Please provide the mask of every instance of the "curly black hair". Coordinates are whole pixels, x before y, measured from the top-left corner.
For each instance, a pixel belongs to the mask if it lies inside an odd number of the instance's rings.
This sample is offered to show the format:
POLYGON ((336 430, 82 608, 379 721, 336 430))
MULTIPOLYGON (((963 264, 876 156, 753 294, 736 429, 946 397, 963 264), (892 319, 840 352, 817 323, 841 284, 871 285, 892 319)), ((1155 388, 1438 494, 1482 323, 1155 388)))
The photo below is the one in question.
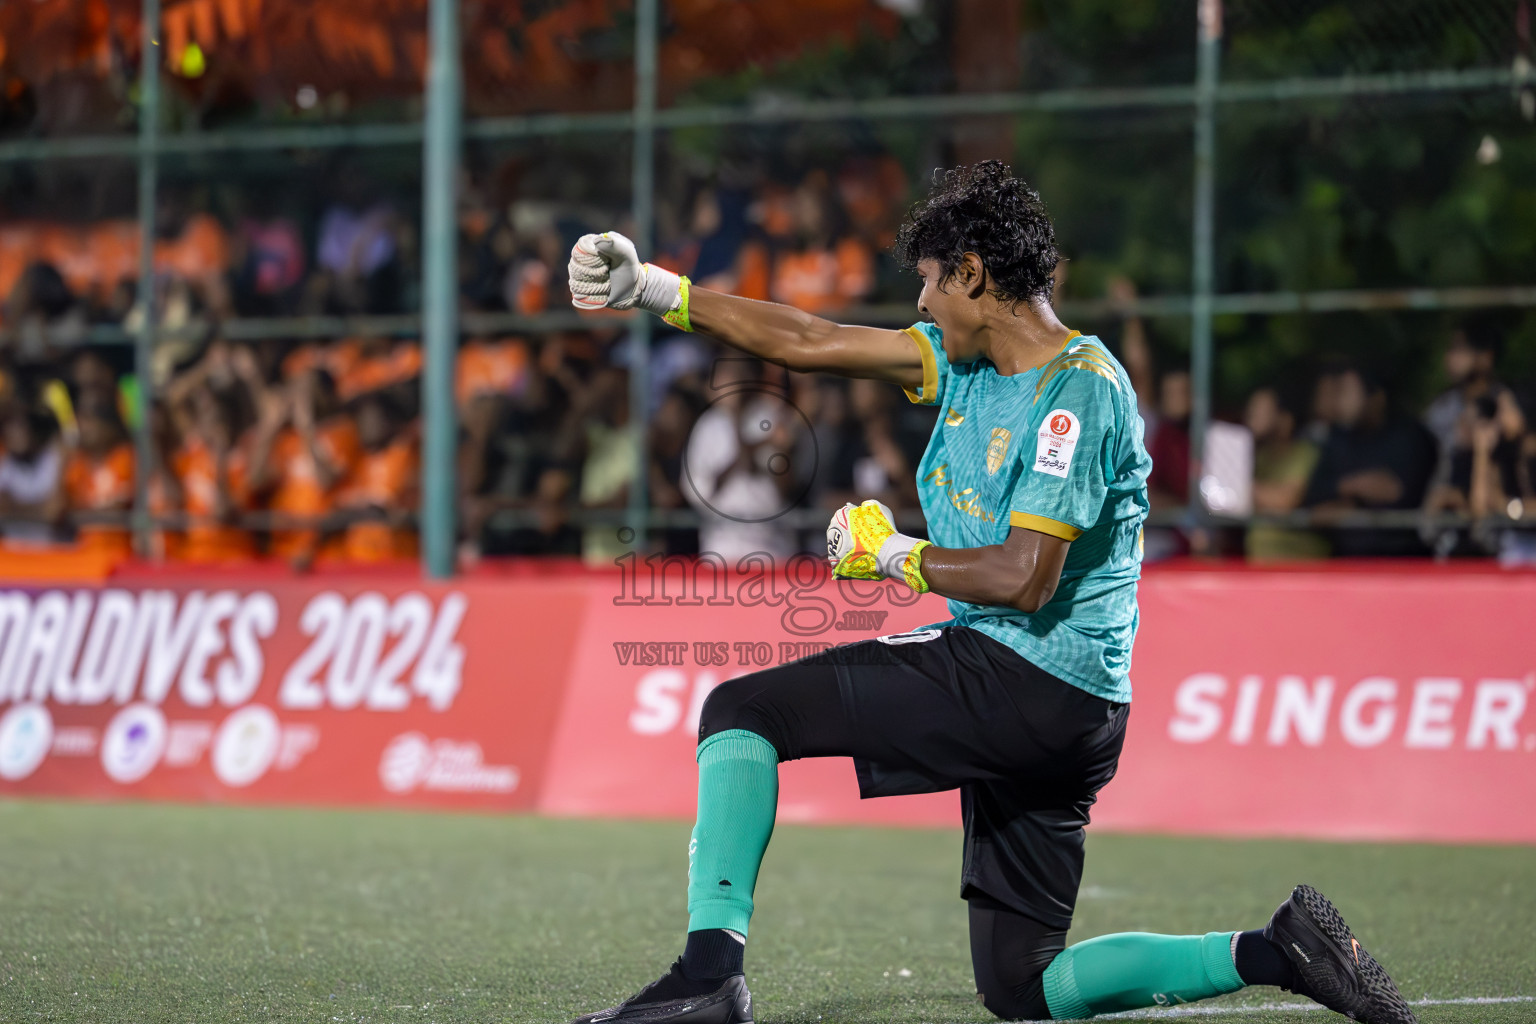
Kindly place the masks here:
POLYGON ((1056 245, 1054 229, 1038 193, 999 160, 987 160, 935 173, 929 197, 913 205, 897 235, 894 255, 903 269, 915 269, 920 259, 937 260, 946 279, 955 272, 966 252, 975 252, 996 284, 991 292, 998 300, 1017 304, 1051 297, 1054 271, 1061 258, 1056 245))

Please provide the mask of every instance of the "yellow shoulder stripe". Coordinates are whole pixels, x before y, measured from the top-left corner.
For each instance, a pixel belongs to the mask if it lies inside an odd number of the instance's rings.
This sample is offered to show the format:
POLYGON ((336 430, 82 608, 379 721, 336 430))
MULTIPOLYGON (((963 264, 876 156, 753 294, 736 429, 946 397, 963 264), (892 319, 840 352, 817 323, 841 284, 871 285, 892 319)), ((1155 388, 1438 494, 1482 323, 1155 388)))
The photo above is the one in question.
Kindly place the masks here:
POLYGON ((1096 374, 1110 381, 1118 390, 1121 386, 1117 375, 1111 368, 1096 360, 1078 357, 1073 357, 1051 364, 1042 374, 1035 388, 1035 400, 1038 401, 1046 387, 1057 374, 1068 369, 1082 369, 1096 374))
POLYGON ((937 400, 938 371, 935 352, 928 336, 914 326, 901 329, 912 338, 918 348, 923 367, 923 380, 920 393, 910 388, 903 389, 910 402, 922 405, 934 405, 937 400))
POLYGON ((1083 358, 1092 360, 1100 363, 1109 369, 1114 369, 1113 364, 1108 355, 1086 343, 1075 347, 1064 355, 1070 358, 1083 358))
POLYGON ((1012 511, 1009 520, 1010 526, 1031 530, 1073 542, 1082 535, 1083 531, 1071 525, 1042 516, 1016 511, 1012 511))

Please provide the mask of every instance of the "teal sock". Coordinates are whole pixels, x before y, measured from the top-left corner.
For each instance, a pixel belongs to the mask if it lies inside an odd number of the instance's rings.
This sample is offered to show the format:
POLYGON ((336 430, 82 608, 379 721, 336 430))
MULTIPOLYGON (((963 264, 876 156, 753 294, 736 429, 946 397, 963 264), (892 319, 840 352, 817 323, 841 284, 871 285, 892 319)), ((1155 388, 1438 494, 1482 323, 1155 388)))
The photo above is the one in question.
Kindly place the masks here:
POLYGON ((699 785, 697 819, 689 848, 688 908, 690 915, 689 932, 722 927, 746 936, 753 907, 753 894, 760 864, 773 830, 778 793, 777 752, 768 740, 750 731, 736 729, 711 735, 698 748, 699 785))
POLYGON ((1123 933, 1100 936, 1069 947, 1056 957, 1045 971, 1043 981, 1045 997, 1053 1019, 1075 1019, 1144 1007, 1177 1005, 1245 988, 1233 962, 1231 952, 1232 932, 1215 932, 1200 936, 1176 936, 1141 933, 1123 933))

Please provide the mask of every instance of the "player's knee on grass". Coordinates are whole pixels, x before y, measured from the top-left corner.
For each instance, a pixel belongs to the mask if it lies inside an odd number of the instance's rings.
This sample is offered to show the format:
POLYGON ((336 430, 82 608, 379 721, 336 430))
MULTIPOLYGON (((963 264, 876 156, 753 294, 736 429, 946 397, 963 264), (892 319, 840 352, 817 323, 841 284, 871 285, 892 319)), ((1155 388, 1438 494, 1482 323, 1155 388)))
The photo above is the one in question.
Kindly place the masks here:
POLYGON ((1065 947, 1066 930, 1054 928, 1012 910, 974 889, 966 893, 969 911, 972 958, 978 997, 990 1012, 1005 1020, 1051 1020, 1043 986, 1043 972, 1065 947))

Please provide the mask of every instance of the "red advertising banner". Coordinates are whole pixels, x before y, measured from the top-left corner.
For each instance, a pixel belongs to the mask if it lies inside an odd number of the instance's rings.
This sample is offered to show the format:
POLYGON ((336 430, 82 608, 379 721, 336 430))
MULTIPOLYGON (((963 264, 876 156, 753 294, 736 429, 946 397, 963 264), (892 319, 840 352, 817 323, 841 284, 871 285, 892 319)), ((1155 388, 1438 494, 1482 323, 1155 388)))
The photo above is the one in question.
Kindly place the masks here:
MULTIPOLYGON (((135 577, 116 585, 0 589, 0 794, 539 810, 561 815, 689 817, 695 800, 694 741, 703 700, 720 681, 850 641, 908 630, 945 617, 943 601, 888 584, 833 583, 812 558, 755 574, 661 559, 629 562, 618 573, 536 572, 430 587, 400 575, 135 577)), ((1135 699, 1121 772, 1103 793, 1094 820, 1106 829, 1220 834, 1536 842, 1536 575, 1465 571, 1152 571, 1141 585, 1142 626, 1134 658, 1135 699)), ((959 820, 955 794, 859 801, 849 761, 829 758, 784 766, 780 820, 953 825, 959 820)))
POLYGON ((1141 585, 1142 622, 1134 657, 1134 696, 1128 743, 1118 776, 1105 792, 1097 820, 1112 828, 1247 835, 1536 842, 1536 575, 1431 571, 1420 572, 1151 572, 1141 585))
POLYGON ((587 591, 583 581, 543 581, 536 591, 485 585, 429 587, 366 579, 195 586, 0 591, 0 791, 89 796, 503 808, 528 808, 534 805, 587 591))

